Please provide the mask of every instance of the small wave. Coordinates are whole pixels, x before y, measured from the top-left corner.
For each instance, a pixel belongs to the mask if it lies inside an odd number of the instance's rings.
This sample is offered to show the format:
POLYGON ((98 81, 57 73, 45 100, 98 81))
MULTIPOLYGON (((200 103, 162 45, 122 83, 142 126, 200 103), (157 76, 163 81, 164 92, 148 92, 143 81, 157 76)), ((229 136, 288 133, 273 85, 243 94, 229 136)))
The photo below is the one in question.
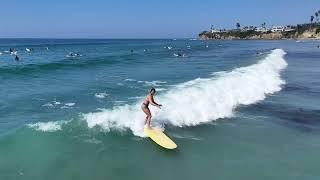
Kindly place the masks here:
POLYGON ((156 80, 154 81, 138 81, 138 83, 143 83, 147 86, 153 86, 157 87, 158 86, 163 86, 161 85, 168 83, 166 81, 162 81, 156 80))
POLYGON ((156 90, 157 92, 166 91, 168 89, 164 88, 157 88, 156 90))
MULTIPOLYGON (((267 95, 280 91, 285 83, 281 78, 281 71, 286 68, 287 64, 283 57, 286 53, 282 49, 271 50, 271 53, 257 63, 246 67, 237 68, 229 72, 222 72, 209 78, 199 78, 171 87, 164 93, 155 98, 164 106, 161 110, 155 108, 151 106, 150 109, 153 115, 153 124, 170 124, 177 127, 194 126, 204 123, 208 123, 217 119, 232 117, 235 108, 241 105, 249 105, 265 99, 267 95)), ((111 109, 105 109, 98 112, 87 113, 82 115, 89 128, 99 126, 107 131, 114 130, 122 131, 130 129, 134 135, 140 136, 144 136, 143 131, 143 127, 145 116, 140 110, 141 100, 131 105, 126 104, 119 106, 115 106, 111 109)))
POLYGON ((41 105, 44 107, 55 107, 62 104, 61 102, 54 100, 56 101, 49 102, 45 104, 41 105))
POLYGON ((69 122, 67 121, 50 121, 48 122, 39 122, 32 124, 27 124, 27 126, 34 129, 38 131, 49 132, 53 132, 57 131, 62 130, 62 125, 66 124, 69 122))
POLYGON ((125 104, 126 102, 127 101, 123 101, 117 100, 119 101, 114 101, 114 104, 119 105, 125 104))
POLYGON ((76 103, 65 103, 64 105, 59 108, 64 109, 68 109, 72 108, 75 104, 76 103))
POLYGON ((198 141, 202 141, 203 139, 192 136, 190 136, 175 134, 174 133, 170 135, 173 137, 179 139, 186 139, 198 141))
POLYGON ((94 97, 95 96, 97 98, 102 99, 107 97, 108 96, 110 95, 108 94, 104 92, 105 93, 95 93, 94 97))
POLYGON ((127 78, 129 79, 125 79, 124 81, 133 82, 137 81, 134 79, 127 78))
MULTIPOLYGON (((130 97, 127 99, 141 99, 145 97, 142 96, 138 96, 134 97, 130 97)), ((157 90, 158 90, 158 89, 157 88, 157 90)))
POLYGON ((12 66, 4 67, 0 67, 0 74, 6 74, 23 75, 37 73, 45 73, 49 71, 54 71, 58 69, 68 69, 72 68, 75 69, 79 68, 80 69, 86 66, 87 68, 101 65, 122 63, 115 58, 119 58, 115 56, 110 56, 110 58, 103 57, 97 58, 86 58, 80 61, 80 60, 75 63, 74 61, 68 61, 64 60, 56 61, 48 63, 38 63, 34 64, 32 63, 23 65, 16 67, 17 66, 11 67, 12 66))
POLYGON ((65 103, 65 105, 70 107, 75 105, 76 104, 72 102, 70 103, 65 103))
POLYGON ((50 103, 46 103, 46 104, 41 105, 44 107, 54 107, 54 105, 50 103))
POLYGON ((53 104, 56 105, 60 105, 62 103, 58 101, 53 101, 53 104))

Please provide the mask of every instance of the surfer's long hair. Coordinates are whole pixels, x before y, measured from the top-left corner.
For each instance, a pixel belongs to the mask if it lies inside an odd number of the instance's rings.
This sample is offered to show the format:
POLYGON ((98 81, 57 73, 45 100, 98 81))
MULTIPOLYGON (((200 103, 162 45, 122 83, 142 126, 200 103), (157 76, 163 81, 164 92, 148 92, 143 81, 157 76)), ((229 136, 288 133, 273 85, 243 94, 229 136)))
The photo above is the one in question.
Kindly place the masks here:
POLYGON ((152 87, 149 91, 150 94, 155 93, 156 93, 156 92, 155 88, 152 87))

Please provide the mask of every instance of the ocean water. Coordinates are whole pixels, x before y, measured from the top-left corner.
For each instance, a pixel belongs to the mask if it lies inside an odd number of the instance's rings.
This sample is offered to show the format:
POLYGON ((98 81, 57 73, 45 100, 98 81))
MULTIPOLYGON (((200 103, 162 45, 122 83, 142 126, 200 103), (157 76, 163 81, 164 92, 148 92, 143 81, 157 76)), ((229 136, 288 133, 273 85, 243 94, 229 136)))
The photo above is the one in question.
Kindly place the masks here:
POLYGON ((226 179, 267 180, 272 179, 291 180, 295 179, 316 180, 320 179, 319 163, 320 141, 320 49, 316 48, 320 41, 201 41, 189 39, 175 40, 165 39, 151 40, 101 40, 17 39, 0 39, 0 180, 51 180, 154 179, 226 179), (143 98, 152 86, 158 91, 155 100, 164 106, 161 110, 151 107, 153 116, 152 125, 163 129, 179 145, 176 150, 164 150, 145 137, 142 131, 145 116, 140 108, 143 98), (16 50, 21 61, 15 61, 8 51, 10 47, 16 50), (70 52, 81 54, 76 57, 67 57, 70 52), (24 48, 33 48, 33 52, 27 52, 24 48), (185 57, 176 57, 179 53, 185 57))

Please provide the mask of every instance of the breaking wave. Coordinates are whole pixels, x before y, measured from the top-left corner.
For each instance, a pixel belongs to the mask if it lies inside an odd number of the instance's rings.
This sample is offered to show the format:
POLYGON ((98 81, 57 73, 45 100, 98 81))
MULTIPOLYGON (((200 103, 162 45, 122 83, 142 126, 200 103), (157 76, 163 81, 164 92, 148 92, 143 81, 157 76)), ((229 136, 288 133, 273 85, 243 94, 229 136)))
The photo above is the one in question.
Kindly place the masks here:
MULTIPOLYGON (((231 117, 235 108, 241 105, 249 105, 265 99, 267 95, 280 91, 285 81, 281 79, 280 74, 281 70, 285 69, 287 64, 283 57, 286 53, 281 49, 275 49, 263 59, 256 64, 245 67, 237 68, 229 72, 221 72, 215 73, 209 78, 198 78, 172 87, 155 98, 159 103, 164 104, 162 109, 150 107, 153 117, 152 122, 154 126, 161 126, 165 124, 169 124, 180 127, 187 126, 195 126, 202 123, 206 123, 217 119, 231 117)), ((99 126, 107 131, 114 130, 131 130, 135 136, 143 136, 143 126, 145 116, 140 108, 142 102, 138 100, 137 104, 116 106, 111 109, 105 109, 95 112, 83 114, 83 117, 86 121, 89 128, 99 126)))

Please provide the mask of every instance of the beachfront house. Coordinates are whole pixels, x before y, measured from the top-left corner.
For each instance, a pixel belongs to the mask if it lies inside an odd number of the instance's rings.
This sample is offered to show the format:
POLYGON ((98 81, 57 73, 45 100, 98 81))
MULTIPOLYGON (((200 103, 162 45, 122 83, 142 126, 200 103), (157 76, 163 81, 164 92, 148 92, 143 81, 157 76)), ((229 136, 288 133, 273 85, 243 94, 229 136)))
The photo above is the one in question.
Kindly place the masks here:
POLYGON ((255 31, 257 27, 251 26, 246 26, 240 30, 243 32, 250 31, 255 31))
POLYGON ((272 26, 271 31, 274 32, 283 32, 285 28, 284 26, 272 26))
POLYGON ((260 32, 265 32, 269 31, 269 29, 264 27, 259 27, 255 29, 255 31, 260 32))
POLYGON ((225 29, 220 29, 220 32, 229 32, 225 29))
POLYGON ((288 25, 286 26, 273 26, 271 29, 272 32, 286 32, 293 31, 294 30, 294 26, 288 25))
POLYGON ((221 31, 217 29, 211 29, 211 33, 217 33, 221 31))
POLYGON ((284 31, 289 32, 290 31, 294 31, 295 29, 295 27, 290 25, 286 25, 288 26, 285 26, 284 31))

